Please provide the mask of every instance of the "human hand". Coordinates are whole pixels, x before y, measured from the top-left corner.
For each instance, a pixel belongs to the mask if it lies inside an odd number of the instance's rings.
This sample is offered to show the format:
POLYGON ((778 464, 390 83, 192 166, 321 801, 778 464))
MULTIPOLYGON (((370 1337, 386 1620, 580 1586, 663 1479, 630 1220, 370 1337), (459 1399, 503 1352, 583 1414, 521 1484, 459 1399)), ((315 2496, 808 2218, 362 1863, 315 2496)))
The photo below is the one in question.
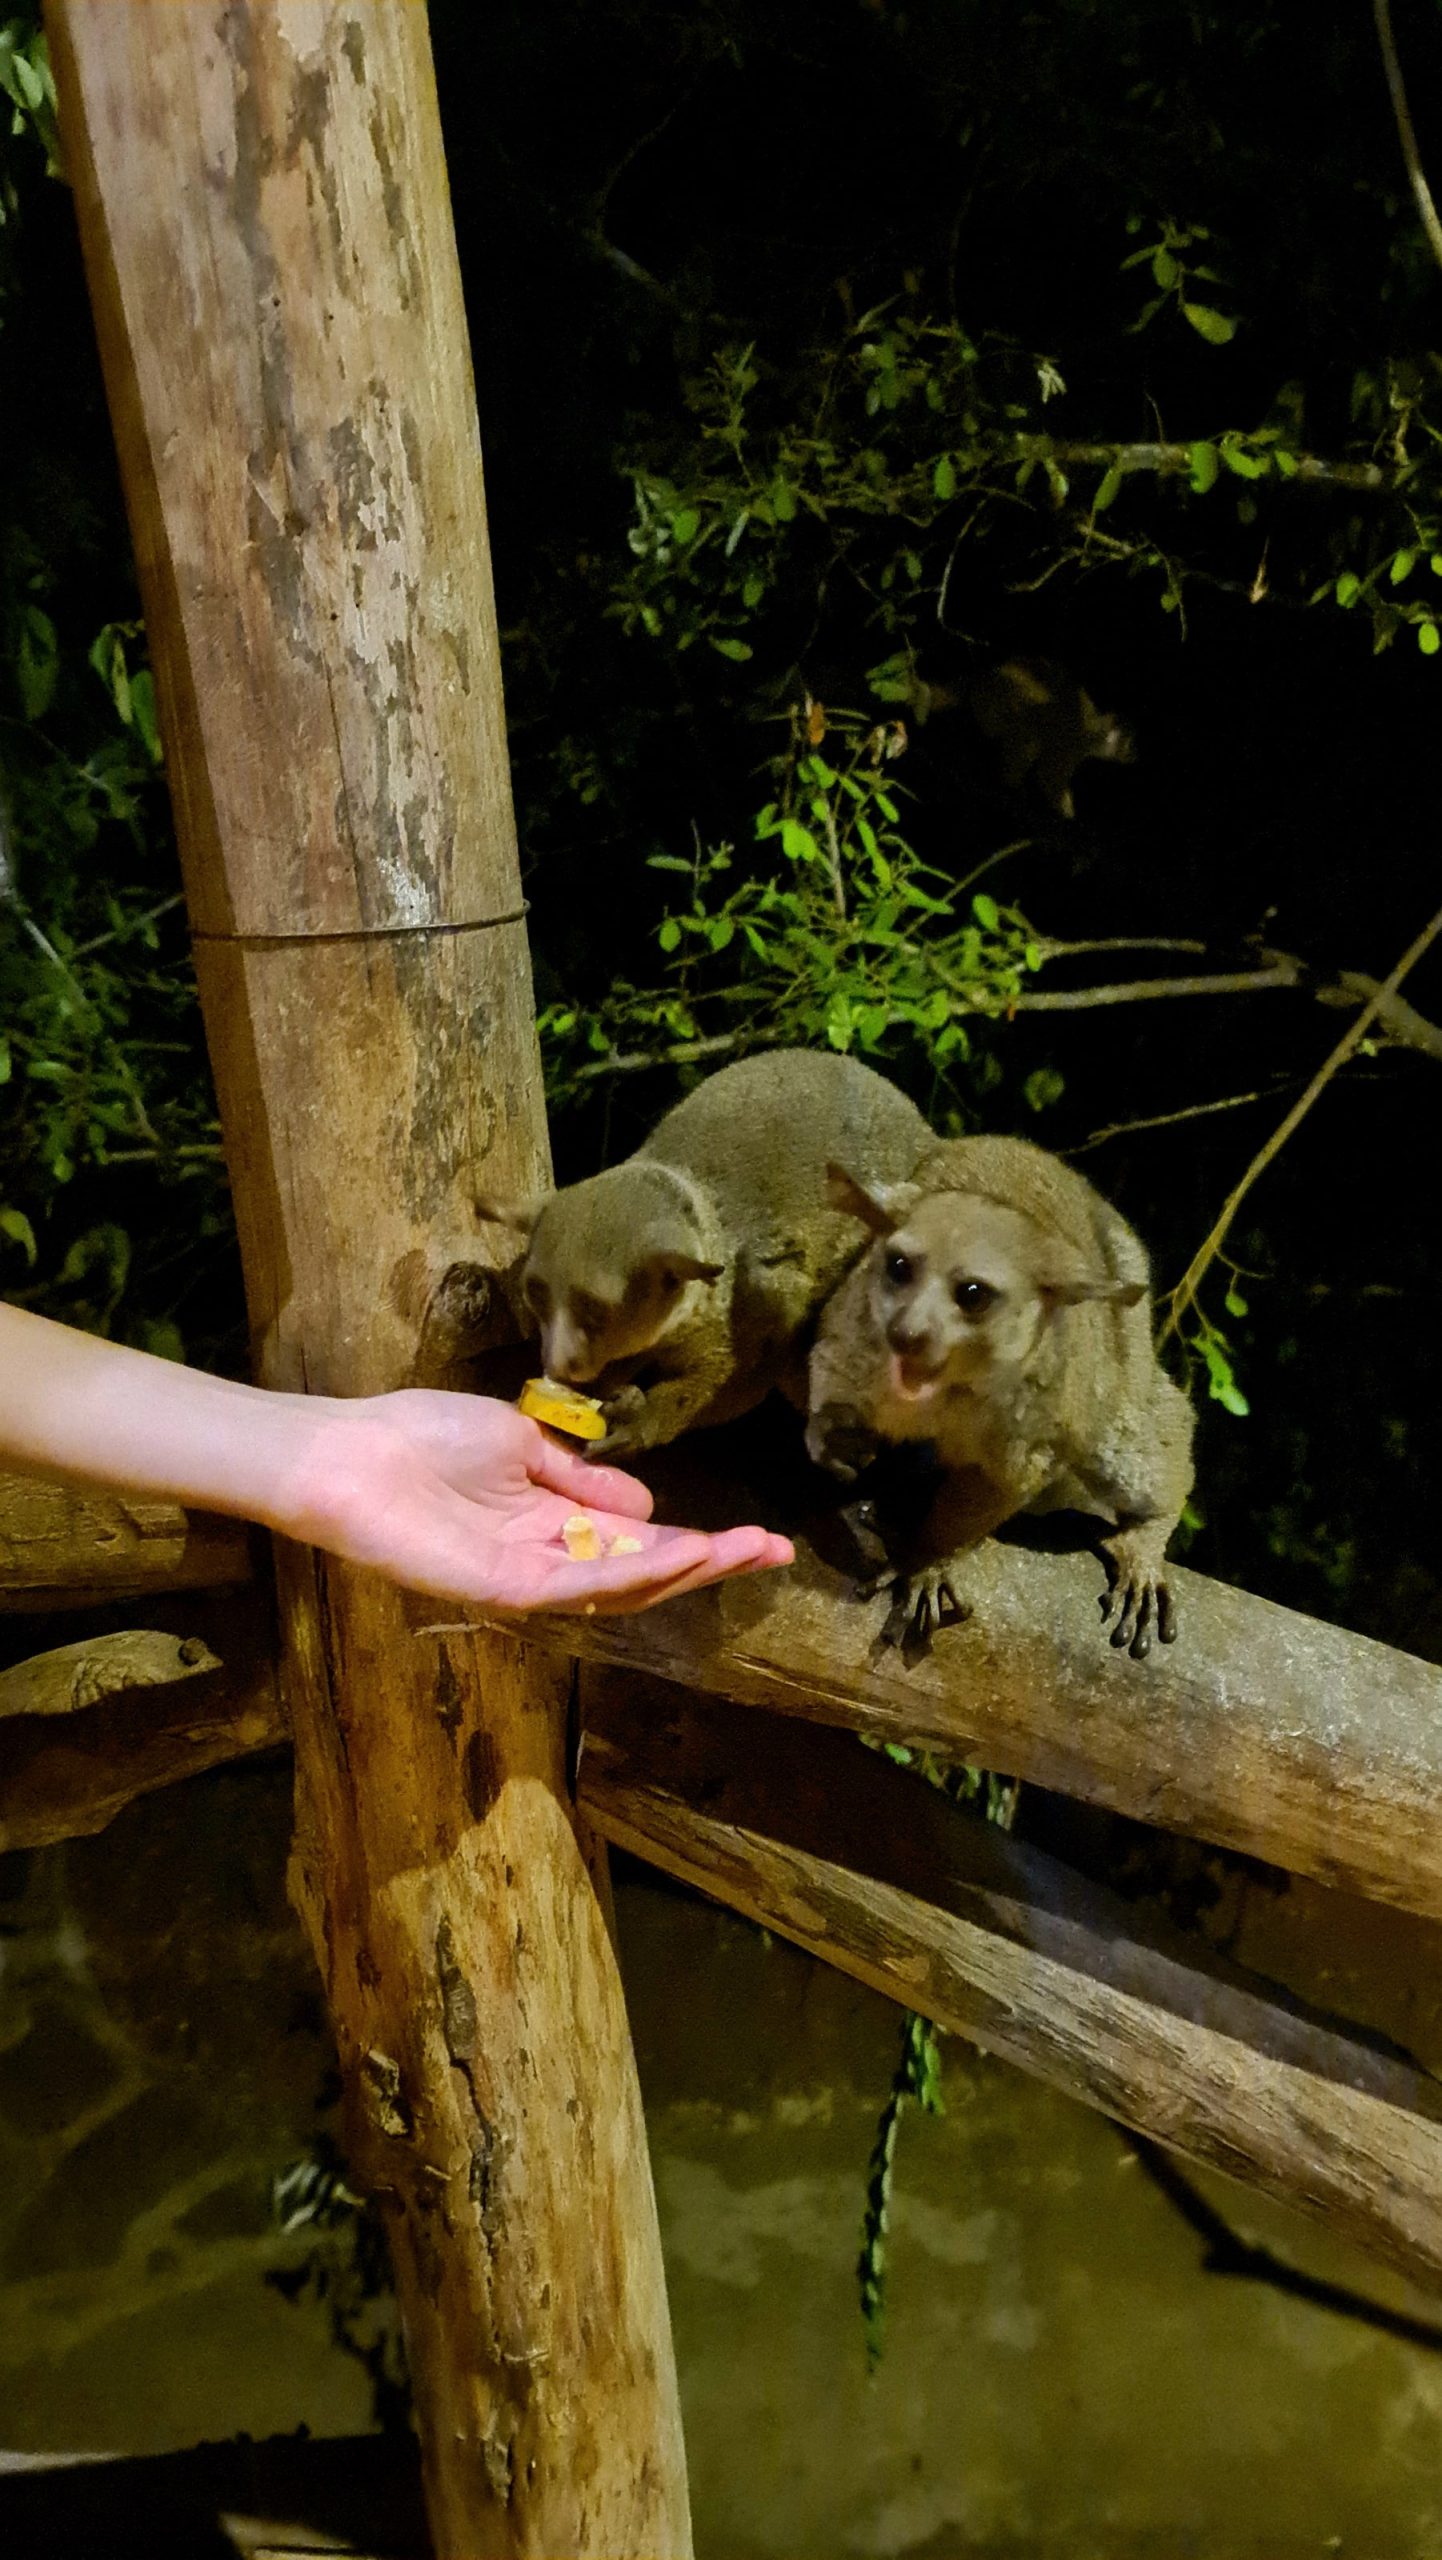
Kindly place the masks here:
POLYGON ((503 1611, 631 1612, 735 1573, 775 1568, 794 1560, 790 1542, 753 1525, 711 1534, 652 1523, 650 1490, 622 1471, 581 1459, 511 1407, 488 1398, 426 1390, 407 1390, 351 1403, 325 1402, 300 1456, 288 1472, 270 1525, 432 1596, 503 1611), (573 1562, 561 1538, 562 1524, 580 1508, 594 1521, 604 1544, 619 1535, 640 1538, 640 1553, 573 1562))

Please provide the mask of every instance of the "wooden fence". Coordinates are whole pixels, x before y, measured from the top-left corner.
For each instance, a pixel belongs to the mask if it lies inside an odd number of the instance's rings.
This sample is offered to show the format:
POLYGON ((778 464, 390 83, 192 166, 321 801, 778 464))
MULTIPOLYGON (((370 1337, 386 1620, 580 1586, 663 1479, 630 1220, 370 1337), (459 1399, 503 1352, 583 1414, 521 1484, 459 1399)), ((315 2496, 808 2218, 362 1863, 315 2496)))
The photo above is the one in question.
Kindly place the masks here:
MULTIPOLYGON (((245 1752, 290 1743, 297 1773, 295 1893, 325 1984, 347 2095, 350 2163, 385 2215, 414 2381, 432 2528, 440 2560, 682 2560, 691 2543, 673 2361, 640 2104, 609 1927, 604 1841, 616 1841, 887 1993, 1153 2137, 1303 2207, 1415 2276, 1442 2278, 1442 2092, 1411 2060, 1155 1927, 1047 1855, 996 1834, 854 1737, 912 1740, 1431 1916, 1442 1916, 1442 1671, 1185 1573, 1183 1643, 1137 1667, 1099 1641, 1094 1562, 991 1546, 979 1561, 976 1618, 914 1672, 872 1654, 878 1615, 807 1545, 793 1575, 738 1582, 640 1617, 426 1634, 437 1611, 336 1562, 157 1506, 0 1477, 0 1610, 105 1614, 0 1676, 0 1847, 95 1831, 137 1795, 245 1752)), ((437 1345, 482 1350, 504 1327, 469 1207, 477 1191, 533 1186, 548 1162, 506 761, 476 422, 424 10, 379 0, 49 0, 61 113, 146 606, 196 957, 236 1202, 258 1377, 333 1393, 371 1392, 437 1373, 437 1345)))

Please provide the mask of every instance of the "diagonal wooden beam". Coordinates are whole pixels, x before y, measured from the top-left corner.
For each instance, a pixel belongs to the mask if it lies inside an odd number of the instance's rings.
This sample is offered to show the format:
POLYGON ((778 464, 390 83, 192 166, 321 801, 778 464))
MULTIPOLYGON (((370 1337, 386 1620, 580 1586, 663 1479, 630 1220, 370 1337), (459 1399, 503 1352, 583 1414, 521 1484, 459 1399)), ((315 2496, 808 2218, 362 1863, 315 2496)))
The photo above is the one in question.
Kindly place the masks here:
POLYGON ((1026 1842, 1008 1837, 847 1735, 732 1707, 719 1707, 631 1673, 587 1672, 581 1799, 607 1837, 834 1965, 1122 2123, 1305 2212, 1416 2280, 1442 2282, 1442 2084, 1396 2048, 1320 2013, 1134 1909, 1026 1842))
MULTIPOLYGON (((1442 2280, 1442 2087, 1401 2052, 1233 1965, 1020 1840, 1005 1838, 843 1731, 700 1699, 646 1675, 587 1669, 577 1795, 587 1817, 605 1837, 1112 2118, 1300 2209, 1417 2280, 1442 2280)), ((0 1849, 97 1830, 140 1791, 286 1739, 261 1619, 254 1600, 172 1604, 175 1625, 200 1626, 225 1667, 172 1693, 0 1729, 0 1849)))

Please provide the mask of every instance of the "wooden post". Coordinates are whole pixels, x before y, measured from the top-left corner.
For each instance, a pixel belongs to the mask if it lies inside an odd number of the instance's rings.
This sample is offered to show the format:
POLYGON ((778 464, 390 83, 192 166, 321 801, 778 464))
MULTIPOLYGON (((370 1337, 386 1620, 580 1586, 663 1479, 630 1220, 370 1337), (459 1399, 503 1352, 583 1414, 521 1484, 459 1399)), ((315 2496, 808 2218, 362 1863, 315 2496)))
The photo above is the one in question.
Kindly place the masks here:
MULTIPOLYGON (((259 1374, 274 1386, 362 1393, 404 1384, 440 1274, 477 1245, 469 1205, 480 1183, 524 1188, 546 1178, 546 1143, 508 782, 474 402, 424 9, 385 0, 53 0, 48 13, 66 143, 141 573, 202 992, 236 1202, 259 1374)), ((690 2552, 678 2410, 644 2130, 613 1950, 566 1781, 565 1672, 498 1636, 415 1643, 413 1606, 363 1572, 281 1551, 284 1670, 298 1761, 295 1891, 325 1978, 347 2092, 352 2164, 384 2208, 410 2355, 439 2560, 515 2554, 657 2560, 690 2552)))

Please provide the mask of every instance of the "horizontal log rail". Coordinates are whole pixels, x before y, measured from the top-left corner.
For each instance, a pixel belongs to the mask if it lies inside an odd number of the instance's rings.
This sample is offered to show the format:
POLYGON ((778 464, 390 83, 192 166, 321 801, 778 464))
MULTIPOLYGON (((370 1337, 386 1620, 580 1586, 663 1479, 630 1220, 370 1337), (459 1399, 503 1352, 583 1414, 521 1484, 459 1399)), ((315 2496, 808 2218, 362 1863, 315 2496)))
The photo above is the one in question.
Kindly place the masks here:
POLYGON ((1090 1556, 1041 1554, 992 1542, 967 1565, 975 1617, 940 1636, 929 1659, 908 1670, 895 1652, 875 1650, 886 1602, 857 1603, 844 1578, 806 1557, 791 1574, 742 1581, 674 1603, 648 1617, 535 1622, 536 1638, 585 1660, 658 1675, 686 1689, 820 1723, 923 1744, 951 1761, 969 1761, 1431 1917, 1442 1917, 1442 1668, 1185 1571, 1175 1575, 1182 1637, 1138 1665, 1112 1652, 1097 1621, 1102 1569, 1090 1556))
MULTIPOLYGON (((216 1668, 196 1671, 186 1666, 178 1680, 140 1690, 130 1689, 69 1713, 23 1712, 0 1717, 0 1851, 30 1849, 101 1831, 137 1798, 238 1758, 274 1747, 288 1740, 278 1687, 274 1615, 269 1593, 260 1585, 236 1592, 187 1594, 147 1604, 147 1615, 164 1622, 171 1641, 209 1656, 216 1668)), ((124 1639, 100 1638, 105 1647, 124 1639)))
MULTIPOLYGON (((531 1620, 527 1636, 550 1650, 662 1677, 684 1688, 809 1720, 915 1742, 1427 1916, 1442 1918, 1442 1667, 1182 1570, 1175 1575, 1183 1634, 1140 1665, 1112 1654, 1097 1621, 1102 1569, 1090 1556, 1046 1554, 992 1542, 968 1566, 976 1613, 912 1670, 874 1646, 886 1604, 856 1602, 848 1577, 805 1548, 793 1573, 740 1581, 635 1618, 531 1620)), ((21 1479, 0 1479, 0 1608, 68 1605, 94 1558, 94 1600, 242 1579, 253 1552, 241 1527, 21 1479)), ((719 1516, 776 1516, 777 1502, 728 1483, 708 1489, 719 1516)), ((701 1480, 693 1452, 662 1498, 672 1516, 687 1516, 701 1480)), ((407 1605, 416 1629, 446 1613, 418 1600, 407 1605)), ((0 1785, 0 1840, 9 1819, 0 1785)))
POLYGON ((0 1472, 0 1612, 54 1611, 186 1589, 208 1589, 243 1584, 255 1571, 256 1539, 242 1522, 198 1513, 187 1514, 174 1505, 102 1492, 32 1476, 0 1472))

